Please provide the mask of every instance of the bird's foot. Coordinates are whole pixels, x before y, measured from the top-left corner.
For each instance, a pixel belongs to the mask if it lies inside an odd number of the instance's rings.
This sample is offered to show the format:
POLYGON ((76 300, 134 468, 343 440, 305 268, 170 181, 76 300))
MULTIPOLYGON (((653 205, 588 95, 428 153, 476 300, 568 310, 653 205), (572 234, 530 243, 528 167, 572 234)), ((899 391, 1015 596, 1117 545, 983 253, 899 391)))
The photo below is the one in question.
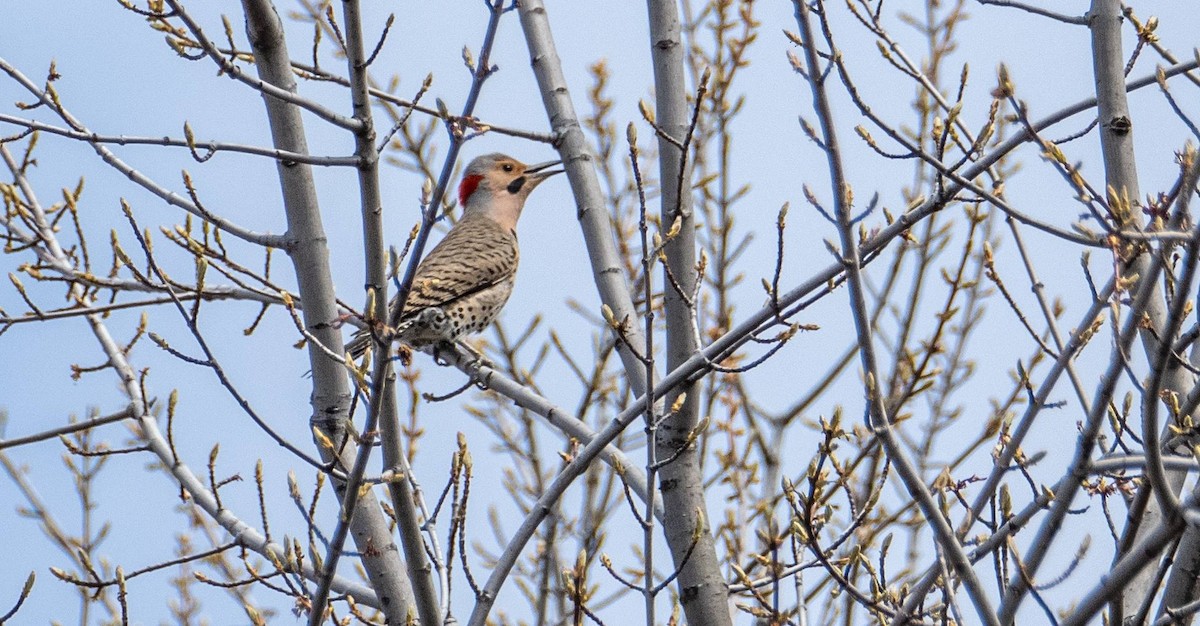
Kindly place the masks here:
POLYGON ((460 341, 457 345, 474 357, 472 361, 467 366, 477 372, 484 367, 492 369, 496 369, 495 364, 488 359, 483 353, 472 346, 469 343, 460 341))
POLYGON ((457 361, 457 353, 455 349, 455 345, 451 342, 442 340, 433 343, 431 353, 436 364, 443 367, 451 365, 457 361))

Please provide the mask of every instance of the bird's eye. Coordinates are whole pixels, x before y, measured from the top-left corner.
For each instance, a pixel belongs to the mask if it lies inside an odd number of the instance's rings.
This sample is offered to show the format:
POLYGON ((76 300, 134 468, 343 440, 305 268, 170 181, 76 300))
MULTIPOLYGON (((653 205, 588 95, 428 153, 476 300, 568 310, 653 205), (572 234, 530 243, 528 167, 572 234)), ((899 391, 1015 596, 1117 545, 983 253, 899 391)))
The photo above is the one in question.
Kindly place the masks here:
POLYGON ((507 164, 507 163, 502 166, 502 167, 505 172, 512 172, 514 168, 512 164, 507 164))

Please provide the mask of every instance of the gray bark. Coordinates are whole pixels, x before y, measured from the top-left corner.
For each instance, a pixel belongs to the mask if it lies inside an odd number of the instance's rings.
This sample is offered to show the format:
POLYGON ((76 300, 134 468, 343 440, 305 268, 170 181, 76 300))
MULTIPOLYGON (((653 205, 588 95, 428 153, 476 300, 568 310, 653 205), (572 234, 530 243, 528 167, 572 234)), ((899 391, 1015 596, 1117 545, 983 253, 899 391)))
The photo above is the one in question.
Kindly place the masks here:
MULTIPOLYGON (((358 0, 343 2, 348 68, 355 119, 363 125, 355 134, 364 240, 365 262, 365 289, 374 292, 374 309, 368 313, 378 320, 388 320, 387 264, 378 165, 377 137, 372 117, 360 5, 358 0)), ((381 372, 382 384, 372 385, 380 397, 371 399, 371 407, 377 410, 384 467, 401 473, 405 478, 387 483, 407 568, 407 575, 414 591, 419 623, 429 625, 441 624, 439 598, 433 580, 433 571, 421 532, 418 508, 408 476, 410 471, 403 453, 395 392, 395 374, 390 357, 390 350, 377 348, 374 352, 374 372, 381 372)))
MULTIPOLYGON (((1091 33, 1101 144, 1108 187, 1137 204, 1140 195, 1133 143, 1133 127, 1124 85, 1124 62, 1120 32, 1123 19, 1119 0, 1094 0, 1088 16, 1091 33)), ((1118 559, 1127 554, 1129 549, 1144 540, 1146 533, 1164 524, 1163 511, 1146 483, 1134 500, 1146 504, 1139 517, 1128 519, 1118 559)), ((1158 282, 1139 280, 1136 290, 1149 289, 1152 294, 1145 312, 1151 324, 1141 332, 1142 348, 1153 359, 1159 348, 1159 338, 1166 329, 1167 307, 1158 282)), ((1113 607, 1114 624, 1133 616, 1147 599, 1154 594, 1156 584, 1154 568, 1145 568, 1123 587, 1120 599, 1113 607)), ((1195 383, 1195 378, 1184 368, 1172 368, 1164 373, 1163 390, 1185 397, 1195 383)), ((1123 274, 1145 276, 1150 255, 1143 253, 1127 263, 1123 274)), ((1168 482, 1173 493, 1178 494, 1185 477, 1185 472, 1167 472, 1168 482)), ((1188 531, 1184 544, 1195 544, 1194 531, 1188 531)), ((1138 511, 1140 506, 1131 506, 1131 511, 1138 511)))
MULTIPOLYGON (((694 382, 687 382, 669 391, 664 404, 671 408, 681 394, 687 394, 678 411, 662 420, 655 439, 657 459, 673 459, 659 470, 664 510, 670 512, 662 527, 677 571, 680 600, 689 624, 731 625, 727 586, 722 573, 708 519, 699 453, 692 434, 699 421, 699 399, 694 382)), ((667 343, 666 347, 667 371, 675 370, 697 352, 696 333, 692 332, 692 312, 686 299, 691 297, 697 279, 695 229, 691 189, 691 163, 677 145, 659 136, 659 175, 661 190, 661 225, 670 229, 679 220, 679 233, 665 245, 666 263, 663 284, 667 343), (680 293, 672 284, 668 271, 684 293, 680 293)), ((647 0, 656 101, 656 120, 661 130, 683 145, 690 125, 679 14, 675 0, 647 0)))
MULTIPOLYGON (((341 353, 342 334, 330 324, 338 316, 326 242, 309 165, 279 162, 278 167, 287 225, 288 254, 294 266, 299 291, 305 305, 302 312, 306 329, 329 350, 341 353)), ((396 546, 391 537, 388 524, 373 493, 363 492, 351 521, 351 533, 362 556, 361 561, 389 624, 403 624, 414 607, 413 594, 396 546)), ((348 414, 351 392, 344 367, 330 359, 317 347, 309 346, 309 356, 314 386, 310 424, 335 442, 348 441, 338 452, 341 465, 348 468, 353 464, 357 449, 348 414)), ((279 17, 269 0, 243 0, 247 33, 255 55, 257 72, 264 81, 290 92, 296 89, 279 17)), ((302 153, 308 153, 300 111, 296 105, 263 94, 274 143, 277 148, 302 153)), ((318 442, 317 446, 327 461, 331 459, 331 452, 318 442)), ((344 485, 335 484, 341 498, 344 485)))
MULTIPOLYGON (((518 5, 520 20, 530 54, 532 66, 553 131, 558 140, 557 146, 577 204, 578 218, 582 228, 595 282, 602 302, 611 308, 617 321, 627 320, 626 338, 630 344, 638 346, 645 344, 642 333, 635 323, 638 314, 632 303, 629 286, 614 240, 614 233, 594 165, 595 160, 576 114, 557 53, 544 5, 541 0, 522 0, 518 5)), ((617 349, 635 396, 643 395, 650 387, 646 378, 645 367, 625 345, 618 343, 617 349)))

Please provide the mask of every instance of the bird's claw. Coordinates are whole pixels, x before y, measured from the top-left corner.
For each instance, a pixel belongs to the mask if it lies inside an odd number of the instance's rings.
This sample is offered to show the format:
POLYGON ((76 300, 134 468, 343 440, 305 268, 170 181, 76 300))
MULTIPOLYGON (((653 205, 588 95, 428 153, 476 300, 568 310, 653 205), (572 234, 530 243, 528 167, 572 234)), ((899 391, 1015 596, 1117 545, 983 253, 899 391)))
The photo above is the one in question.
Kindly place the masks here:
POLYGON ((474 357, 466 366, 476 372, 478 372, 485 367, 493 370, 496 369, 495 364, 487 358, 484 354, 465 342, 459 344, 463 349, 474 357))
POLYGON ((454 345, 445 341, 440 341, 432 345, 432 354, 435 364, 445 367, 452 364, 451 359, 443 355, 455 355, 454 345))
POLYGON ((479 366, 482 365, 477 363, 472 365, 476 367, 476 371, 471 377, 477 388, 485 391, 490 389, 490 380, 494 372, 492 368, 481 376, 480 377, 479 366))

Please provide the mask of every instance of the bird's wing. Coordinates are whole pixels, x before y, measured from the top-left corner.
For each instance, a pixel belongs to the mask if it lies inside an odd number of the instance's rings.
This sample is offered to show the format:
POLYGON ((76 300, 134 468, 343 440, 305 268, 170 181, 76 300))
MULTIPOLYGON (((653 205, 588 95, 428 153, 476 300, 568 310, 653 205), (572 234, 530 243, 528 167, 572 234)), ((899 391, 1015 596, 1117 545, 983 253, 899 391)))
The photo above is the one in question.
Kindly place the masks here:
MULTIPOLYGON (((519 258, 517 239, 514 232, 505 230, 486 216, 462 219, 430 252, 419 265, 400 321, 427 307, 446 305, 509 279, 515 274, 519 258)), ((345 348, 356 359, 360 358, 371 341, 371 334, 366 328, 358 331, 345 348)))
POLYGON ((487 217, 463 218, 421 262, 414 277, 412 289, 407 300, 402 319, 426 307, 443 306, 509 279, 515 274, 518 262, 518 248, 515 233, 504 229, 487 217))

